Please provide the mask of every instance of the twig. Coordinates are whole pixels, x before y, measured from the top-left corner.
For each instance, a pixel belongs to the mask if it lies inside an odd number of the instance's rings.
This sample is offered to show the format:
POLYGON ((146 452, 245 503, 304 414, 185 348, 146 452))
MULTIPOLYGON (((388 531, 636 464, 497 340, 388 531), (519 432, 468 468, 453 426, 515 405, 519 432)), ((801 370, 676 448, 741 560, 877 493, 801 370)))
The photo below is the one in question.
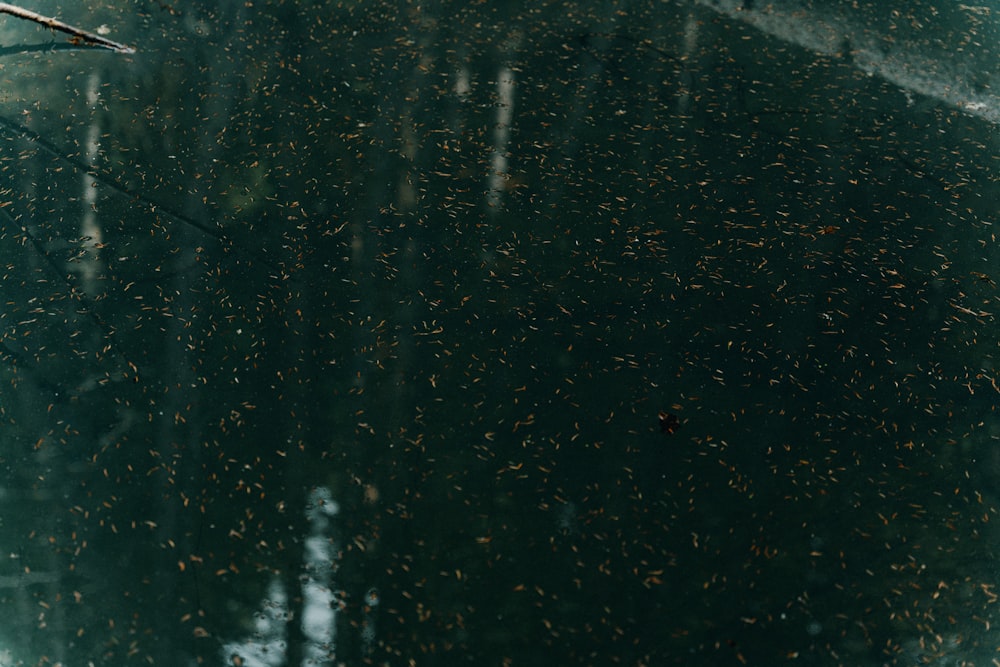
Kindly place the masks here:
POLYGON ((44 16, 23 8, 0 1, 0 13, 4 13, 35 22, 51 29, 68 33, 74 37, 70 40, 76 43, 83 42, 112 50, 116 52, 129 54, 135 52, 134 48, 105 38, 64 23, 56 19, 44 16))

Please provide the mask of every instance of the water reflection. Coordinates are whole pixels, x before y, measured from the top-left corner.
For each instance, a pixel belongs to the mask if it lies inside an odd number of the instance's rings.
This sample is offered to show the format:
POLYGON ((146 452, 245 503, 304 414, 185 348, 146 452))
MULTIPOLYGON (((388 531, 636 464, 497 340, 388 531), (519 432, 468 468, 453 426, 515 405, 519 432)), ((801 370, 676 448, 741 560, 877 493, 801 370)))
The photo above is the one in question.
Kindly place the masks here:
MULTIPOLYGON (((333 574, 336 568, 337 547, 333 538, 331 521, 340 511, 328 488, 318 487, 311 490, 305 512, 310 528, 305 543, 301 592, 302 606, 301 611, 302 665, 331 665, 336 654, 336 614, 343 602, 338 600, 333 588, 333 574)), ((222 660, 248 667, 276 667, 287 663, 288 632, 287 625, 295 619, 290 598, 280 577, 273 577, 259 611, 255 615, 251 634, 246 640, 224 643, 221 653, 222 660)), ((375 641, 373 629, 368 642, 375 641)), ((366 599, 373 598, 370 592, 366 599)))
POLYGON ((991 24, 976 10, 715 2, 561 7, 332 5, 320 2, 253 8, 241 2, 89 8, 141 51, 114 62, 62 51, 6 57, 1 168, 10 180, 3 199, 0 419, 4 420, 1 603, 15 610, 6 639, 11 662, 291 665, 474 662, 537 664, 845 663, 879 665, 992 660, 996 369, 992 70, 974 65, 991 24), (967 62, 933 48, 929 34, 968 36, 967 62))
POLYGON ((1000 96, 996 92, 998 82, 994 71, 996 23, 989 5, 959 4, 943 8, 935 3, 911 3, 902 8, 890 5, 848 6, 833 2, 782 2, 748 3, 743 0, 699 0, 698 4, 711 8, 727 16, 823 56, 842 58, 864 73, 880 77, 904 90, 908 106, 915 104, 919 98, 927 98, 956 108, 994 124, 1000 122, 1000 96))

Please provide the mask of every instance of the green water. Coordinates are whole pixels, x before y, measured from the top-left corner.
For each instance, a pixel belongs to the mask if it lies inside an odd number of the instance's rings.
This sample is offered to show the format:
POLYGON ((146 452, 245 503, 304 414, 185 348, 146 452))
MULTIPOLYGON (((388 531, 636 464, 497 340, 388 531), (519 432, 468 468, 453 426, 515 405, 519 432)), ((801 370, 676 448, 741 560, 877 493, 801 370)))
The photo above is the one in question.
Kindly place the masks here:
POLYGON ((25 47, 60 38, 9 19, 4 25, 2 137, 0 454, 3 664, 739 665, 797 661, 819 665, 988 664, 998 647, 993 635, 997 369, 995 233, 998 148, 989 13, 930 9, 748 3, 512 4, 157 3, 137 0, 113 6, 33 7, 138 47, 135 55, 25 47), (659 412, 677 415, 677 433, 661 433, 659 412))

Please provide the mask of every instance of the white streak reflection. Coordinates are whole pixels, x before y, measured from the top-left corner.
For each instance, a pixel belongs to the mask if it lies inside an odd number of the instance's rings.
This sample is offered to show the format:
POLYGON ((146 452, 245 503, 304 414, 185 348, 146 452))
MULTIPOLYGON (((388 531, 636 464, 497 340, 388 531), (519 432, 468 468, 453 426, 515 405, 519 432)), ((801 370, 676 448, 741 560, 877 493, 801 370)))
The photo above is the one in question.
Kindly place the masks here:
POLYGON ((514 108, 515 83, 514 72, 504 65, 499 71, 497 83, 497 92, 498 98, 496 120, 494 131, 494 147, 490 163, 490 170, 486 195, 488 205, 494 209, 500 205, 508 176, 508 158, 507 153, 511 130, 514 108))
MULTIPOLYGON (((331 535, 332 519, 340 510, 328 488, 319 487, 311 491, 305 513, 310 525, 310 533, 304 542, 303 559, 304 572, 302 588, 303 601, 301 627, 304 638, 301 663, 303 667, 314 667, 333 664, 335 652, 337 601, 332 589, 332 577, 336 568, 334 544, 331 535)), ((281 667, 287 663, 287 625, 292 617, 287 593, 281 579, 275 576, 270 583, 268 593, 254 619, 253 635, 241 641, 225 643, 222 649, 223 664, 240 664, 246 667, 281 667)))

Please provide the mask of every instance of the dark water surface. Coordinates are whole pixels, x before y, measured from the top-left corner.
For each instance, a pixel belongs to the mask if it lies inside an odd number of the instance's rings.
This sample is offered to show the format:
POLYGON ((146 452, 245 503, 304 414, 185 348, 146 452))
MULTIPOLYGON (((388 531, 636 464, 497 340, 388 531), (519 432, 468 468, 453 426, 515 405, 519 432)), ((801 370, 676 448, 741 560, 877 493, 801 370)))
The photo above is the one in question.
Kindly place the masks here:
POLYGON ((137 47, 136 55, 37 46, 62 38, 10 17, 2 22, 0 121, 0 471, 0 665, 776 665, 988 665, 995 661, 998 429, 996 216, 998 195, 997 7, 966 5, 695 1, 610 3, 93 2, 31 6, 137 47), (675 415, 678 428, 660 429, 661 413, 675 415))

